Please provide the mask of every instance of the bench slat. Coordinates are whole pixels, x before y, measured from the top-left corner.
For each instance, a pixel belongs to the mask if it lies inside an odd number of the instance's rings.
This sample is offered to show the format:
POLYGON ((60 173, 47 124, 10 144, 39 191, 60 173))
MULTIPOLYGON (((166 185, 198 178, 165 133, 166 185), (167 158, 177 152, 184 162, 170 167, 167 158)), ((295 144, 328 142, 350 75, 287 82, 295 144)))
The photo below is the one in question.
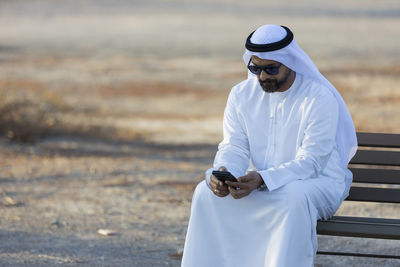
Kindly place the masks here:
POLYGON ((400 259, 400 256, 396 255, 377 254, 373 254, 367 253, 369 254, 363 253, 357 253, 339 252, 321 251, 317 251, 317 254, 324 255, 344 256, 361 257, 379 258, 392 259, 400 259))
POLYGON ((400 170, 386 169, 364 168, 350 168, 353 174, 353 182, 364 183, 368 183, 389 184, 400 184, 400 170))
POLYGON ((396 219, 365 218, 335 216, 331 219, 318 221, 317 228, 317 233, 323 235, 332 235, 339 236, 358 237, 374 238, 387 239, 391 239, 400 240, 400 220, 396 219))
POLYGON ((388 188, 376 188, 360 187, 352 186, 350 189, 349 195, 346 199, 346 200, 357 201, 378 202, 391 203, 400 203, 400 189, 388 188))
POLYGON ((358 132, 357 135, 358 142, 359 146, 380 147, 396 148, 400 148, 400 135, 398 134, 392 134, 372 133, 358 132))
POLYGON ((358 150, 356 154, 353 158, 350 163, 353 164, 358 164, 377 165, 381 165, 390 166, 388 165, 396 166, 400 166, 400 152, 394 151, 385 151, 363 150, 358 150))
MULTIPOLYGON (((400 219, 373 218, 361 217, 335 216, 328 220, 320 220, 317 224, 317 233, 323 235, 387 239, 400 240, 400 219)), ((345 200, 358 201, 393 203, 400 203, 400 189, 392 188, 374 188, 368 187, 352 186, 350 190, 349 197, 345 200)), ((349 169, 353 172, 353 181, 357 183, 394 184, 400 184, 400 170, 392 169, 377 169, 380 167, 368 168, 353 167, 349 169)), ((393 166, 400 166, 400 151, 364 150, 358 150, 355 156, 350 163, 355 164, 393 166)), ((357 133, 358 142, 360 147, 400 148, 400 134, 391 134, 357 133)), ((375 257, 400 258, 398 255, 377 255, 342 252, 326 252, 320 252, 319 254, 375 257)))
POLYGON ((396 224, 400 225, 400 219, 384 218, 363 217, 343 216, 331 216, 333 217, 328 220, 336 222, 345 221, 367 222, 377 223, 392 224, 396 224))

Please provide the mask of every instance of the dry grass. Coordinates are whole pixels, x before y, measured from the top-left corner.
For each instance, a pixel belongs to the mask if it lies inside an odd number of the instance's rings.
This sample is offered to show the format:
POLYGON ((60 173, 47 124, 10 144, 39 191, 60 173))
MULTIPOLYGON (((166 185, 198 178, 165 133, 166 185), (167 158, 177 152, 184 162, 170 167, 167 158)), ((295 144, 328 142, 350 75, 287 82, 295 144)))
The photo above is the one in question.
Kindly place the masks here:
MULTIPOLYGON (((28 143, 32 143, 44 137, 53 136, 67 135, 96 138, 118 139, 130 140, 142 137, 132 130, 126 129, 118 129, 114 127, 90 124, 86 118, 75 121, 70 121, 65 119, 66 115, 85 117, 85 114, 77 114, 76 110, 64 102, 62 97, 51 91, 42 83, 36 80, 22 79, 5 79, 0 81, 0 134, 11 142, 28 143)), ((94 115, 100 116, 99 111, 94 115)), ((92 113, 85 111, 82 113, 92 113)))
POLYGON ((210 97, 211 94, 215 94, 217 93, 200 87, 197 87, 191 84, 176 83, 164 82, 132 81, 130 82, 118 83, 102 84, 98 86, 97 91, 101 96, 106 97, 111 97, 115 96, 124 97, 146 97, 180 95, 185 95, 189 94, 195 96, 195 97, 206 98, 210 97))
POLYGON ((11 141, 26 142, 32 142, 51 133, 52 129, 58 125, 58 118, 54 115, 56 111, 64 108, 65 106, 62 100, 54 94, 46 90, 41 83, 34 81, 18 81, 2 80, 0 83, 0 133, 4 135, 11 141))

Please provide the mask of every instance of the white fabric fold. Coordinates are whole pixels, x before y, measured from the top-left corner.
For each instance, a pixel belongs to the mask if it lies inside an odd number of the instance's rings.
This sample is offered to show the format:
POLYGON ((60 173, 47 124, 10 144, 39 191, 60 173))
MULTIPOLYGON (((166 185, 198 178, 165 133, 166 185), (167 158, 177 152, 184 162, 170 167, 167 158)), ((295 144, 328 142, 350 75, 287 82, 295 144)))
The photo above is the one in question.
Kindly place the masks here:
POLYGON ((209 190, 204 181, 198 185, 193 196, 191 214, 185 244, 181 267, 241 267, 245 266, 258 267, 312 267, 317 248, 316 227, 317 219, 330 217, 337 209, 340 203, 338 202, 336 188, 336 181, 330 179, 318 178, 313 180, 297 181, 283 186, 277 190, 270 192, 253 191, 250 195, 242 199, 236 200, 229 196, 222 198, 216 196, 209 190))

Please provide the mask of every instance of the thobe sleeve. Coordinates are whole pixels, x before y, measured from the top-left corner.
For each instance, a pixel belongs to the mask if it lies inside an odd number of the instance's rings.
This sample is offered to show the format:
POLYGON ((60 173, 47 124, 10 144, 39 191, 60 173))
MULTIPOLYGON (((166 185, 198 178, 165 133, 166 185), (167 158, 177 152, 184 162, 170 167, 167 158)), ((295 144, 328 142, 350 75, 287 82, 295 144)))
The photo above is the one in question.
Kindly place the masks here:
POLYGON ((244 122, 240 115, 240 106, 238 103, 234 90, 232 90, 228 98, 227 104, 225 108, 223 122, 223 140, 219 145, 214 161, 213 168, 207 170, 205 174, 207 183, 209 183, 210 176, 213 170, 217 170, 220 166, 225 166, 235 177, 244 176, 249 165, 249 145, 244 122))
POLYGON ((336 144, 335 140, 338 118, 338 103, 330 93, 325 95, 315 98, 311 104, 309 110, 309 115, 307 119, 302 143, 296 152, 295 158, 291 161, 285 162, 276 167, 272 167, 265 170, 258 171, 270 191, 274 190, 286 184, 296 180, 314 178, 318 177, 326 165, 333 150, 336 144))

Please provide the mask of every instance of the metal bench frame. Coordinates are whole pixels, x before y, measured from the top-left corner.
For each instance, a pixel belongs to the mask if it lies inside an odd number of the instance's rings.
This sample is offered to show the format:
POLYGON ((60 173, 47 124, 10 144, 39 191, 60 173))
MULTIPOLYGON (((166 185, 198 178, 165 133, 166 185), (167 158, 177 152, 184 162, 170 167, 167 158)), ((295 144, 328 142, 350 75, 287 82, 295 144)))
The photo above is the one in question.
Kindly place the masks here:
MULTIPOLYGON (((357 133, 359 148, 355 156, 350 163, 350 169, 353 173, 353 183, 367 183, 366 187, 354 185, 351 187, 349 195, 345 201, 381 202, 379 203, 400 203, 400 188, 378 188, 373 186, 373 184, 400 185, 400 151, 387 150, 390 148, 400 148, 400 134, 364 133, 357 133), (357 163, 357 167, 351 166, 357 163)), ((331 219, 318 221, 317 228, 317 234, 324 235, 385 239, 400 240, 400 219, 373 218, 361 217, 333 216, 331 219)), ((332 255, 370 257, 400 259, 400 255, 390 255, 338 252, 318 251, 317 254, 332 255)))

